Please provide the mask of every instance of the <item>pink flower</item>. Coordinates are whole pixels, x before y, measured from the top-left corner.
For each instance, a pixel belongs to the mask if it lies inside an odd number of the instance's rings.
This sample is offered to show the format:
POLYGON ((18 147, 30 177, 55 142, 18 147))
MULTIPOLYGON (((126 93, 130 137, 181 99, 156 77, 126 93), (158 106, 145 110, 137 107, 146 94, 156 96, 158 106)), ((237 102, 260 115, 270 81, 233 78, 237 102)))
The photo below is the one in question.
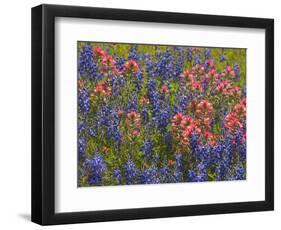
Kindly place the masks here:
POLYGON ((208 115, 207 116, 211 115, 213 111, 213 107, 211 103, 207 100, 203 100, 199 102, 196 107, 196 115, 200 117, 204 116, 208 115))
POLYGON ((231 66, 227 66, 225 69, 226 72, 229 73, 233 70, 231 66))
POLYGON ((134 111, 132 111, 128 113, 126 118, 125 123, 129 130, 133 131, 132 132, 132 134, 134 130, 138 129, 141 125, 141 117, 139 113, 134 111))
POLYGON ((100 47, 97 47, 93 49, 93 52, 96 57, 101 59, 106 56, 106 52, 100 47))
POLYGON ((94 91, 92 95, 93 96, 97 94, 102 95, 110 95, 112 94, 111 89, 105 81, 102 81, 98 82, 94 89, 94 91))
POLYGON ((246 115, 246 99, 243 99, 239 104, 235 105, 234 109, 233 110, 234 112, 240 119, 245 117, 246 115))
POLYGON ((80 79, 77 81, 78 85, 78 86, 80 89, 84 87, 84 81, 80 79))
POLYGON ((190 137, 194 131, 200 134, 201 132, 200 128, 197 127, 197 123, 192 117, 181 114, 183 113, 179 113, 175 115, 174 116, 172 120, 172 133, 175 139, 179 141, 180 143, 184 145, 189 144, 189 141, 190 137))
POLYGON ((224 120, 224 124, 226 128, 230 130, 232 132, 236 130, 238 128, 242 128, 243 126, 241 122, 239 120, 235 113, 232 112, 228 114, 227 115, 224 120))
POLYGON ((108 56, 103 56, 102 59, 102 64, 107 66, 112 67, 114 66, 116 62, 111 55, 106 55, 108 56))
POLYGON ((135 74, 136 73, 139 71, 139 67, 136 61, 132 60, 128 60, 124 65, 125 69, 126 72, 130 72, 135 74))
POLYGON ((215 145, 216 143, 217 138, 216 135, 210 132, 207 131, 203 133, 204 136, 210 145, 215 145))
POLYGON ((167 165, 169 166, 173 166, 175 163, 175 161, 171 160, 167 160, 167 165))
POLYGON ((160 90, 165 93, 169 91, 169 90, 168 86, 164 85, 162 86, 161 86, 160 90))
POLYGON ((209 75, 215 76, 216 72, 217 73, 215 69, 211 69, 209 73, 211 74, 209 75))
POLYGON ((140 131, 138 130, 133 130, 133 133, 131 133, 135 136, 136 136, 140 135, 140 131))
POLYGON ((201 83, 198 81, 193 80, 191 86, 192 84, 192 88, 194 91, 198 91, 197 90, 201 92, 203 91, 203 89, 201 83))

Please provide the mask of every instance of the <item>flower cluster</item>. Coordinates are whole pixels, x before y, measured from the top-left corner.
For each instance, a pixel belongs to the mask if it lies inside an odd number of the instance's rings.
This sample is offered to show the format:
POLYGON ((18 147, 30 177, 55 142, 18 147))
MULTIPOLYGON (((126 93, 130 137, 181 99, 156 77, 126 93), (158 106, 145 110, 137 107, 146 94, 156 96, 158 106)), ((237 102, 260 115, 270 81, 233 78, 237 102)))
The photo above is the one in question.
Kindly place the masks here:
POLYGON ((78 76, 77 83, 78 95, 77 99, 78 107, 78 137, 77 141, 78 161, 78 186, 147 184, 235 180, 246 180, 246 78, 245 74, 246 62, 246 49, 182 47, 171 46, 106 43, 78 42, 78 76))

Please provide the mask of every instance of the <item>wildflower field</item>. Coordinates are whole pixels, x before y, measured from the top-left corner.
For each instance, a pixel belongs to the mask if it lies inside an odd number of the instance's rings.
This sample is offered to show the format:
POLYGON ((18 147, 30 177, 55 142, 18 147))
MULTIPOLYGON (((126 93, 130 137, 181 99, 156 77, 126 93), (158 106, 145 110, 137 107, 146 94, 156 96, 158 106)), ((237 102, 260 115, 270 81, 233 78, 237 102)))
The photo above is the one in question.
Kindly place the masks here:
POLYGON ((84 42, 77 42, 78 70, 77 88, 78 96, 77 126, 78 162, 78 187, 92 186, 142 184, 242 180, 246 180, 246 49, 230 48, 215 48, 157 45, 84 42))

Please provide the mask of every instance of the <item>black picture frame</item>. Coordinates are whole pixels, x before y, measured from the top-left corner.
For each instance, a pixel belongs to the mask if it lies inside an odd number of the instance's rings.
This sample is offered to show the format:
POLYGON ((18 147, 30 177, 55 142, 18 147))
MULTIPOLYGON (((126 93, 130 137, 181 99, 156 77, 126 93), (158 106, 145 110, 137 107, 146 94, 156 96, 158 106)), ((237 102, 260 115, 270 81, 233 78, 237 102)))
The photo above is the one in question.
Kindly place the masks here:
POLYGON ((32 8, 32 211, 32 221, 42 225, 65 224, 91 222, 124 220, 135 219, 202 215, 273 210, 274 206, 274 20, 270 19, 239 17, 163 12, 102 8, 85 7, 54 5, 40 5, 32 8), (54 44, 55 30, 55 17, 121 20, 130 21, 164 23, 202 25, 265 29, 265 90, 266 94, 265 101, 265 133, 265 201, 211 204, 180 206, 130 209, 99 211, 60 213, 55 213, 55 114, 55 48, 54 44))

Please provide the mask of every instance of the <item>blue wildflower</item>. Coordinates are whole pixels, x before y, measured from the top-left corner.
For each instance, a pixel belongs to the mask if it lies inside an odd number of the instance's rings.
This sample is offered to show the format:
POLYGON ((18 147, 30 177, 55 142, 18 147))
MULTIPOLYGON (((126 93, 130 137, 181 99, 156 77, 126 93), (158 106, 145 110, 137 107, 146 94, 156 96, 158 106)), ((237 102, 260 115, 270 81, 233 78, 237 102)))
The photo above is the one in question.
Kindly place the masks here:
POLYGON ((125 163, 124 168, 126 184, 133 184, 137 183, 137 182, 139 171, 136 167, 134 162, 132 160, 128 160, 126 164, 125 163))
POLYGON ((210 59, 211 57, 211 52, 209 48, 206 48, 204 52, 205 56, 206 59, 210 59))
POLYGON ((190 46, 187 50, 187 59, 190 63, 192 61, 193 57, 193 51, 191 47, 190 46))
POLYGON ((200 56, 198 53, 194 55, 194 65, 196 65, 201 63, 200 56))
POLYGON ((119 185, 120 184, 122 183, 122 179, 121 170, 117 168, 113 170, 113 178, 117 180, 119 185))
POLYGON ((86 44, 80 54, 79 61, 79 71, 80 75, 83 75, 91 79, 97 80, 95 79, 101 79, 101 76, 98 70, 97 64, 95 62, 93 56, 93 51, 91 46, 86 44))
POLYGON ((87 140, 84 136, 80 136, 82 137, 79 137, 78 142, 78 155, 79 159, 83 158, 85 157, 85 153, 86 149, 87 140))
POLYGON ((155 184, 160 183, 160 178, 159 180, 157 169, 154 167, 150 168, 149 168, 141 172, 140 179, 141 184, 155 184))
POLYGON ((240 68, 238 63, 236 62, 234 65, 233 69, 236 77, 239 78, 240 76, 240 68))
POLYGON ((220 63, 221 62, 226 61, 226 56, 222 53, 219 58, 220 63))
POLYGON ((89 94, 87 90, 85 89, 80 89, 78 95, 79 93, 78 98, 80 111, 83 113, 87 113, 86 114, 90 112, 90 103, 89 94))
POLYGON ((90 159, 86 159, 86 170, 88 170, 90 175, 89 178, 89 182, 90 184, 101 185, 102 181, 102 176, 106 169, 106 165, 103 158, 99 153, 95 153, 93 157, 90 159))
POLYGON ((151 158, 153 146, 153 142, 150 140, 145 140, 143 143, 142 148, 141 146, 141 151, 143 152, 145 157, 149 159, 151 158))

